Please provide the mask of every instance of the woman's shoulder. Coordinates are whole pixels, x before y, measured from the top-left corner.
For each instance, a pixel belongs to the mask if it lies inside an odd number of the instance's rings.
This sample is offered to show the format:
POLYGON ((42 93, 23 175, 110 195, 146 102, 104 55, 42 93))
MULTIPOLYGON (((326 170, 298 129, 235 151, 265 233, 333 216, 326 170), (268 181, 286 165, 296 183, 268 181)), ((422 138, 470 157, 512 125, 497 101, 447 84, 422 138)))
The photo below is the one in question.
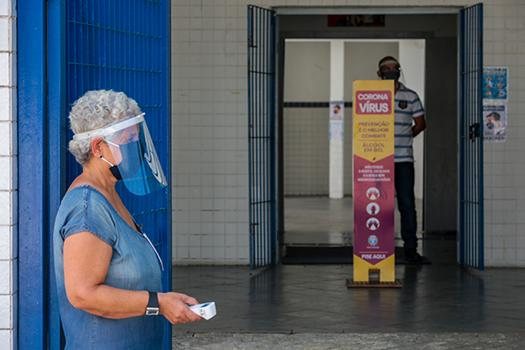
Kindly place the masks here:
POLYGON ((72 205, 74 206, 78 205, 87 206, 91 205, 96 206, 110 207, 108 202, 101 192, 91 185, 87 184, 82 184, 69 189, 64 196, 61 204, 68 206, 72 205))
POLYGON ((91 185, 83 184, 69 189, 64 196, 59 209, 58 216, 68 216, 81 214, 87 218, 91 217, 91 218, 99 216, 102 218, 110 219, 111 221, 114 214, 111 206, 103 194, 91 185))
POLYGON ((70 189, 63 198, 56 217, 55 226, 55 230, 62 232, 64 238, 73 233, 84 231, 88 231, 102 236, 106 242, 114 242, 113 232, 116 225, 115 215, 110 204, 100 192, 92 186, 86 185, 82 185, 70 189))

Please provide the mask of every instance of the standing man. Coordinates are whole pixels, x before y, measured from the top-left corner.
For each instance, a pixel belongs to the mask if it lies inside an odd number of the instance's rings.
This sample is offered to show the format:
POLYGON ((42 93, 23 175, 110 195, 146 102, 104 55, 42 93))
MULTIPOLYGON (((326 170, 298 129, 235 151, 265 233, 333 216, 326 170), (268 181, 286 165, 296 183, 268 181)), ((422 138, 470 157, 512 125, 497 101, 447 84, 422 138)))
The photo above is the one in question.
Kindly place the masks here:
POLYGON ((400 65, 396 58, 387 55, 379 61, 377 75, 384 80, 394 80, 395 88, 395 168, 395 187, 401 220, 401 233, 404 244, 405 260, 410 264, 430 264, 429 260, 417 252, 417 222, 414 191, 414 163, 412 143, 414 138, 426 128, 423 106, 417 94, 399 82, 400 72, 400 65))

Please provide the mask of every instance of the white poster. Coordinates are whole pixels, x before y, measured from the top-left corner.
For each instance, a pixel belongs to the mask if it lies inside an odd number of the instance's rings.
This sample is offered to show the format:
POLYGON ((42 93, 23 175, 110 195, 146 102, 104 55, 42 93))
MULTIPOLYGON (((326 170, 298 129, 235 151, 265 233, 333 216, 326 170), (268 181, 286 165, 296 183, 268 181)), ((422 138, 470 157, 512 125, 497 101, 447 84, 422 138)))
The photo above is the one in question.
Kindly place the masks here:
POLYGON ((483 73, 483 130, 484 140, 488 142, 505 142, 507 133, 508 119, 508 100, 509 96, 508 92, 509 78, 508 80, 509 72, 508 67, 502 66, 485 66, 483 73))
POLYGON ((342 101, 331 101, 330 104, 330 121, 332 121, 343 120, 344 114, 344 102, 342 101))
POLYGON ((504 142, 506 139, 508 118, 507 120, 507 102, 502 102, 498 103, 489 101, 490 100, 484 100, 483 111, 483 117, 484 123, 483 127, 484 133, 484 140, 488 141, 499 142, 504 142))
POLYGON ((344 101, 331 101, 329 108, 330 129, 329 140, 331 141, 336 140, 341 141, 343 138, 344 116, 344 101))

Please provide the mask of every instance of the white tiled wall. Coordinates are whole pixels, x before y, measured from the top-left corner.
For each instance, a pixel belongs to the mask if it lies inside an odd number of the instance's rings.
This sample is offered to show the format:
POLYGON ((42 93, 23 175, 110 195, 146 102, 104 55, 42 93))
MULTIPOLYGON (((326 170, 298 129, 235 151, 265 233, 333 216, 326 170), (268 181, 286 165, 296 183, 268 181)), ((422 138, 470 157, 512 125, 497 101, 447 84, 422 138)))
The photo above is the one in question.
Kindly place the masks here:
POLYGON ((246 35, 240 19, 246 11, 240 6, 226 6, 226 2, 172 1, 172 55, 173 167, 174 174, 173 205, 173 257, 175 262, 198 263, 246 263, 248 259, 248 238, 247 234, 248 202, 247 195, 248 183, 247 121, 244 117, 246 108, 246 49, 244 44, 246 35))
POLYGON ((16 144, 16 56, 15 35, 16 25, 15 0, 0 0, 0 349, 10 349, 15 348, 16 336, 17 260, 16 196, 17 184, 16 165, 17 161, 16 144))
POLYGON ((525 122, 523 118, 525 111, 525 61, 523 57, 525 53, 525 2, 516 0, 514 1, 491 1, 485 8, 485 56, 485 65, 501 65, 509 67, 509 128, 507 141, 503 144, 485 143, 485 207, 486 219, 485 224, 486 240, 485 244, 486 264, 490 266, 525 266, 525 193, 522 182, 525 177, 525 122))
MULTIPOLYGON (((174 202, 174 263, 216 263, 243 264, 248 262, 248 197, 246 73, 246 5, 250 3, 266 7, 277 6, 339 6, 386 5, 399 6, 422 5, 467 5, 480 2, 476 0, 278 0, 270 1, 222 0, 172 0, 172 67, 174 202)), ((525 187, 521 184, 525 176, 525 118, 525 59, 525 2, 521 0, 485 0, 485 65, 509 65, 510 72, 509 135, 506 144, 485 144, 486 233, 485 244, 487 266, 525 266, 525 187)))

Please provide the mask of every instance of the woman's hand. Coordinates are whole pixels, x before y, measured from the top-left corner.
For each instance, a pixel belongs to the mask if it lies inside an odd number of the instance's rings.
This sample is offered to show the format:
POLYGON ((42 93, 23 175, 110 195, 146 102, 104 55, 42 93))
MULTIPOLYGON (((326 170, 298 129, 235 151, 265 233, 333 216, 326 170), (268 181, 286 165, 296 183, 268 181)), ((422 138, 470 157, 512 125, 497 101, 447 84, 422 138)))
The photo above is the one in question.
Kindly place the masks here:
POLYGON ((181 293, 171 292, 165 293, 158 293, 160 312, 171 324, 176 324, 193 322, 203 319, 188 308, 188 305, 193 305, 198 304, 198 301, 192 297, 181 293))

